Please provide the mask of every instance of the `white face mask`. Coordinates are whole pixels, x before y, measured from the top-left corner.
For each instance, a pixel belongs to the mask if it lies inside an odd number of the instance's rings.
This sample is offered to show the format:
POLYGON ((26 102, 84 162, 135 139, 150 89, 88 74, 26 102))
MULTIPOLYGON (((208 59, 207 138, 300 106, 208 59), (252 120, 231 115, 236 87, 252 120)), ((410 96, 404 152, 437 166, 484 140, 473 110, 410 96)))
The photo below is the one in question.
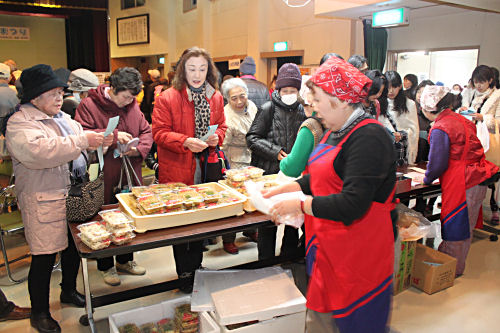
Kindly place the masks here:
POLYGON ((297 100, 297 94, 287 94, 289 95, 285 95, 281 96, 281 101, 287 105, 293 105, 297 100))
POLYGON ((459 95, 461 93, 460 90, 451 90, 450 92, 455 95, 459 95))
POLYGON ((79 103, 81 102, 80 93, 78 92, 73 92, 73 95, 77 102, 79 103))

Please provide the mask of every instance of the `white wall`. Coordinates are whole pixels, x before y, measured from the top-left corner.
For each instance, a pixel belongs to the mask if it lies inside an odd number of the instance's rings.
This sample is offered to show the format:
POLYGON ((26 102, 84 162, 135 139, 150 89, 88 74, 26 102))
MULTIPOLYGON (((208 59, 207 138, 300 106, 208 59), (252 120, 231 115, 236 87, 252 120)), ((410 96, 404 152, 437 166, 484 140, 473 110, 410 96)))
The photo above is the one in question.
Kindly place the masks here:
POLYGON ((500 30, 500 14, 489 13, 470 11, 462 13, 450 15, 416 18, 410 18, 410 25, 407 27, 389 28, 388 46, 388 50, 422 50, 436 48, 447 48, 471 46, 479 46, 479 64, 483 64, 500 68, 500 39, 497 34, 500 30))
POLYGON ((65 23, 64 18, 52 18, 29 16, 7 15, 0 15, 0 26, 25 27, 30 28, 30 40, 25 41, 21 40, 0 40, 0 61, 4 61, 8 59, 12 59, 16 61, 18 68, 23 69, 42 63, 50 65, 55 69, 67 66, 65 23))
POLYGON ((291 8, 285 5, 282 0, 234 0, 198 1, 198 7, 188 12, 183 12, 182 0, 164 0, 146 1, 146 6, 124 10, 120 10, 120 0, 109 0, 110 30, 110 54, 112 58, 144 56, 158 54, 166 54, 165 63, 166 67, 175 62, 185 49, 196 45, 207 49, 213 57, 225 57, 244 54, 253 56, 257 63, 257 78, 266 82, 267 64, 266 59, 260 59, 260 53, 273 51, 273 43, 279 41, 290 41, 292 50, 305 50, 303 64, 317 64, 324 53, 335 52, 347 58, 353 53, 363 54, 363 40, 362 23, 355 21, 314 17, 314 2, 302 8, 291 8), (150 13, 150 43, 117 47, 116 36, 116 18, 150 13))

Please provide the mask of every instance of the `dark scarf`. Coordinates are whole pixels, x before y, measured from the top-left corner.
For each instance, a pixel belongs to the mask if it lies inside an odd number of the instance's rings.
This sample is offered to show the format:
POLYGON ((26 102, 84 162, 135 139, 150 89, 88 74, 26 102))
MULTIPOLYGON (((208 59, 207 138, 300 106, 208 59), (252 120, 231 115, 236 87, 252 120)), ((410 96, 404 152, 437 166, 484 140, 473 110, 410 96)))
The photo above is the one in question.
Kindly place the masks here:
POLYGON ((189 88, 191 92, 195 110, 195 137, 200 138, 208 132, 208 128, 210 124, 210 106, 207 100, 206 95, 206 83, 204 83, 202 87, 198 88, 198 89, 190 87, 189 88))

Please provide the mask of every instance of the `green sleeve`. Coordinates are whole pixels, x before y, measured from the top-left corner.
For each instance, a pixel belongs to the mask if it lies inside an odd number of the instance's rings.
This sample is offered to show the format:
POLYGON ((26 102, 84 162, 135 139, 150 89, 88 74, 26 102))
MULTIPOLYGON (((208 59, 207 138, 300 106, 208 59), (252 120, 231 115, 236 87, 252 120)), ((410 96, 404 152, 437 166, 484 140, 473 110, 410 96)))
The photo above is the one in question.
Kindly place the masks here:
POLYGON ((314 137, 311 131, 306 127, 302 127, 298 134, 295 142, 289 155, 280 162, 280 170, 287 176, 294 177, 298 177, 305 169, 307 162, 312 151, 314 147, 314 137))

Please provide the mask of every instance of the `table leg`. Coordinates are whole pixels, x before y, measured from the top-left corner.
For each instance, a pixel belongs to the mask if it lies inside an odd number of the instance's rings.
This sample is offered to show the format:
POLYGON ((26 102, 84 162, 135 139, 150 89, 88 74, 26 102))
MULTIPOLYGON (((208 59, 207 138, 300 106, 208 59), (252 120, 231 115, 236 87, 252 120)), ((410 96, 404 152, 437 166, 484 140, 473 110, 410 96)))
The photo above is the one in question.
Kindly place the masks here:
POLYGON ((86 304, 86 314, 91 330, 92 333, 97 332, 94 321, 93 314, 92 299, 89 281, 88 270, 87 261, 86 257, 81 259, 82 263, 83 278, 86 304))

